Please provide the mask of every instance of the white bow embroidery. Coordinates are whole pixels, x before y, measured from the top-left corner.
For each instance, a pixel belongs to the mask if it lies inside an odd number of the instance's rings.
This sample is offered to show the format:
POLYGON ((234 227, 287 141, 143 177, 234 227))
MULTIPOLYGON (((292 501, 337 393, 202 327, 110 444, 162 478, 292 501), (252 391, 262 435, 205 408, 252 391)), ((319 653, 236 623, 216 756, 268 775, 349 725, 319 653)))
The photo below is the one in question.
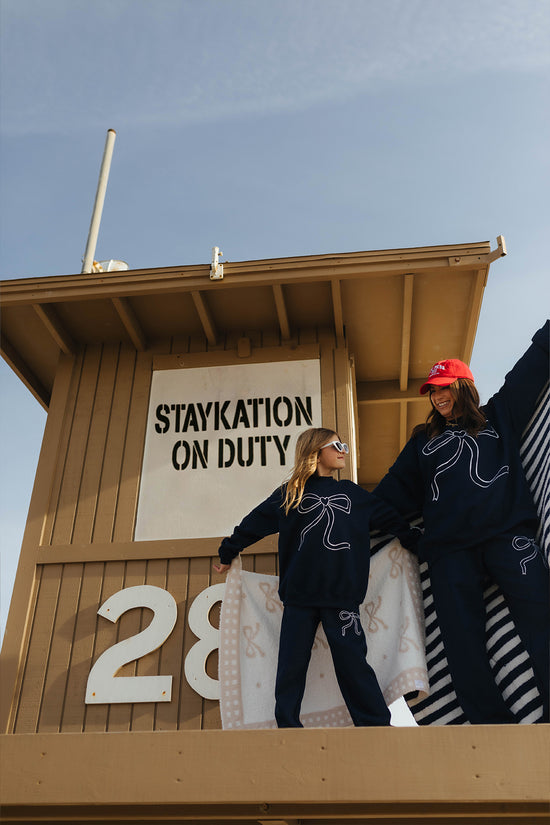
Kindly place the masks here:
POLYGON ((337 494, 330 496, 321 496, 311 493, 307 493, 303 497, 297 510, 302 513, 307 513, 319 510, 313 521, 302 530, 298 550, 300 550, 307 533, 321 521, 326 513, 327 517, 327 522, 323 536, 323 546, 328 549, 333 550, 339 550, 350 549, 350 542, 343 542, 335 544, 331 540, 331 531, 334 524, 335 518, 334 510, 339 510, 348 514, 351 512, 351 500, 346 494, 337 494))
MULTIPOLYGON (((488 488, 500 477, 509 473, 509 466, 505 465, 500 468, 492 479, 485 479, 480 476, 478 467, 479 457, 479 446, 476 438, 469 435, 463 428, 459 430, 447 430, 429 441, 422 450, 423 455, 429 455, 441 449, 454 441, 458 442, 455 453, 448 459, 437 466, 431 485, 433 501, 437 501, 439 497, 439 489, 436 478, 455 465, 458 461, 465 447, 470 451, 469 472, 471 481, 479 487, 488 488)), ((490 426, 478 433, 478 437, 485 436, 498 439, 500 435, 490 426)))

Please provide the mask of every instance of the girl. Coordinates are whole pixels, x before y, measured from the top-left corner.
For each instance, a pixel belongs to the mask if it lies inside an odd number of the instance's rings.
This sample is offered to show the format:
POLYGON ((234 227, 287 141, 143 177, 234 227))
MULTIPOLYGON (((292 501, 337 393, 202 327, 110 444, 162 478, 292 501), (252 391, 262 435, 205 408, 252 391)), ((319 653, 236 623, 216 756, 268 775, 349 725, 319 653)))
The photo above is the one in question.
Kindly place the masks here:
POLYGON ((318 625, 322 623, 331 651, 337 680, 354 724, 358 726, 389 725, 390 717, 374 672, 366 660, 366 640, 359 619, 359 609, 367 590, 370 560, 369 524, 399 537, 405 547, 414 547, 419 534, 391 508, 351 481, 333 479, 333 473, 344 468, 348 448, 333 431, 323 428, 311 428, 300 435, 297 441, 295 466, 289 480, 243 519, 230 538, 224 539, 218 551, 221 563, 214 568, 219 572, 227 572, 232 561, 243 549, 269 534, 279 533, 279 594, 284 606, 281 629, 275 693, 275 717, 279 727, 301 727, 300 712, 312 646, 318 625))
POLYGON ((515 721, 494 680, 485 643, 484 579, 489 578, 500 587, 532 664, 543 704, 543 722, 549 719, 549 590, 546 560, 534 540, 539 521, 520 458, 520 439, 549 377, 549 322, 534 335, 532 345, 506 377, 504 386, 481 408, 471 372, 463 362, 453 358, 435 363, 420 391, 429 394, 432 407, 425 424, 418 426, 392 467, 374 492, 407 516, 420 513, 424 520, 424 534, 418 545, 419 559, 428 563, 433 597, 455 693, 469 723, 499 723, 515 721))

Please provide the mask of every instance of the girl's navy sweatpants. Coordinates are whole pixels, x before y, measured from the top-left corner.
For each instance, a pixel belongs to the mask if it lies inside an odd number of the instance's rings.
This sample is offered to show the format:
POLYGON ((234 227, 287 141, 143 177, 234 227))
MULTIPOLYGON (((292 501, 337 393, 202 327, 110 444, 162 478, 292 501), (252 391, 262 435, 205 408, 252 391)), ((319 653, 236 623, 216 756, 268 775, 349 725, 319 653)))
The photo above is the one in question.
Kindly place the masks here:
POLYGON ((285 605, 282 620, 275 694, 276 701, 275 714, 278 727, 302 727, 300 711, 312 648, 318 626, 322 624, 331 652, 337 680, 354 725, 359 726, 381 726, 390 724, 390 715, 373 669, 366 661, 367 648, 365 636, 359 620, 359 609, 356 605, 339 608, 322 608, 285 605))

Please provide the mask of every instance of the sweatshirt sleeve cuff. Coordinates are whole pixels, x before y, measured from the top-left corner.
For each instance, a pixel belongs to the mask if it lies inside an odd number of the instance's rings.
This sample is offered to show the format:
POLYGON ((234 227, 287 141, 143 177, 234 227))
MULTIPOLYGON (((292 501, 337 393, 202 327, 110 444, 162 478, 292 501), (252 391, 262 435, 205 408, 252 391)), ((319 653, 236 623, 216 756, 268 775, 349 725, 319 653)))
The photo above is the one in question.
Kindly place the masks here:
POLYGON ((417 546, 419 541, 423 534, 421 529, 417 527, 411 527, 407 532, 402 535, 398 537, 402 545, 408 550, 412 552, 416 552, 417 546))

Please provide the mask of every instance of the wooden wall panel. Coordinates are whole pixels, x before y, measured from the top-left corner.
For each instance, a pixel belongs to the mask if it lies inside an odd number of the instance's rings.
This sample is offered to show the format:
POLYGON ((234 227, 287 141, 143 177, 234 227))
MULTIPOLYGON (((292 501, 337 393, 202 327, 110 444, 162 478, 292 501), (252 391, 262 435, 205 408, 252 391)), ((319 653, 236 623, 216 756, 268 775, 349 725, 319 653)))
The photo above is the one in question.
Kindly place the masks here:
MULTIPOLYGON (((132 720, 135 705, 129 703, 111 704, 110 709, 107 731, 132 731, 132 720)), ((135 635, 143 629, 143 609, 133 609, 123 614, 116 623, 117 629, 117 640, 126 639, 135 635)), ((145 584, 146 568, 147 562, 143 560, 126 562, 126 567, 123 588, 145 584)), ((119 669, 119 676, 131 676, 136 675, 137 662, 130 662, 119 669)))
POLYGON ((122 347, 119 352, 112 401, 110 418, 108 422, 105 447, 97 496, 97 509, 92 531, 91 540, 97 542, 112 542, 115 515, 127 429, 128 429, 130 402, 133 387, 136 353, 132 348, 122 347))
POLYGON ((74 526, 78 502, 85 467, 92 415, 101 364, 101 347, 90 347, 86 353, 80 378, 80 385, 75 407, 59 496, 57 503, 51 544, 69 544, 73 541, 74 526))
POLYGON ((85 688, 91 665, 94 659, 94 644, 96 629, 98 625, 97 609, 102 602, 102 589, 105 565, 100 562, 91 562, 84 565, 78 610, 74 630, 74 640, 71 655, 70 668, 68 672, 61 724, 61 731, 66 732, 80 732, 84 731, 86 710, 85 699, 85 688))
POLYGON ((80 353, 75 358, 70 372, 69 385, 66 397, 61 400, 64 405, 64 412, 59 411, 62 423, 55 447, 56 457, 51 482, 48 505, 44 517, 44 523, 41 540, 42 546, 51 545, 56 520, 64 477, 65 464, 73 429, 73 423, 84 359, 84 354, 80 353))
MULTIPOLYGON (((160 703, 138 703, 133 705, 131 729, 135 731, 155 730, 156 710, 160 703)), ((167 560, 156 559, 147 562, 145 580, 145 584, 166 589, 167 579, 167 560)), ((135 664, 135 676, 151 676, 163 673, 161 669, 161 649, 156 649, 138 660, 135 664)), ((148 626, 152 618, 152 611, 141 609, 140 631, 148 626)))
MULTIPOLYGON (((190 687, 184 672, 185 657, 198 640, 188 624, 188 613, 194 599, 208 586, 226 580, 214 571, 212 555, 167 558, 158 550, 149 558, 131 558, 127 551, 132 545, 154 354, 235 352, 242 337, 249 338, 252 348, 280 345, 280 334, 245 330, 227 336, 213 347, 203 338, 180 338, 158 343, 145 354, 119 345, 92 346, 73 360, 55 457, 51 465, 41 550, 45 563, 37 566, 36 597, 23 664, 22 686, 16 708, 14 730, 22 733, 131 731, 217 729, 221 727, 219 702, 203 698, 190 687), (90 669, 104 651, 120 641, 139 633, 151 620, 151 611, 144 608, 131 609, 114 624, 96 614, 99 608, 111 595, 125 588, 147 583, 169 590, 176 600, 179 615, 173 632, 159 649, 120 669, 120 676, 168 674, 172 676, 172 702, 86 705, 84 699, 90 669), (93 560, 93 548, 125 544, 126 559, 121 561, 93 560), (65 552, 62 564, 47 554, 64 547, 74 549, 74 563, 65 552)), ((346 348, 337 346, 332 332, 312 329, 295 337, 296 345, 320 344, 323 420, 348 438, 350 414, 349 394, 346 384, 350 366, 346 348)), ((278 563, 273 542, 256 553, 248 551, 242 557, 243 569, 276 576, 278 563)), ((206 663, 207 674, 215 679, 219 676, 217 651, 212 651, 206 663)), ((170 551, 185 553, 185 542, 170 544, 170 551)), ((219 606, 211 611, 210 621, 216 626, 219 622, 219 606)), ((208 553, 216 552, 211 542, 208 553)))
POLYGON ((184 618, 188 595, 189 569, 189 559, 177 558, 168 560, 166 588, 176 600, 178 611, 178 619, 173 631, 161 648, 160 673, 172 674, 172 701, 168 703, 158 703, 156 710, 156 730, 175 730, 179 728, 182 704, 186 701, 182 696, 186 682, 184 671, 184 659, 182 654, 186 629, 184 618))
POLYGON ((254 572, 267 575, 278 575, 278 558, 276 554, 267 554, 263 555, 255 555, 254 560, 254 572))
POLYGON ((23 681, 19 697, 14 729, 14 733, 35 733, 37 726, 41 705, 54 624, 58 593, 61 585, 62 565, 48 565, 38 570, 39 586, 29 642, 24 659, 21 665, 24 669, 23 681))
MULTIPOLYGON (((88 665, 88 673, 92 665, 104 651, 118 641, 119 630, 118 623, 114 625, 98 616, 97 611, 99 605, 104 603, 109 597, 123 588, 126 563, 121 561, 119 562, 111 562, 103 566, 99 604, 94 607, 90 605, 90 611, 94 613, 95 632, 93 637, 95 642, 93 653, 88 665)), ((99 705, 85 705, 83 729, 88 732, 103 732, 108 730, 108 726, 111 706, 103 704, 99 705)))
POLYGON ((152 352, 138 353, 135 368, 134 379, 126 434, 113 533, 113 541, 131 541, 133 537, 143 450, 152 371, 152 352))
MULTIPOLYGON (((198 640, 189 627, 188 620, 189 609, 195 598, 210 585, 211 559, 207 558, 192 558, 189 563, 188 598, 185 608, 184 624, 185 630, 183 652, 184 659, 191 648, 198 640)), ((184 678, 181 694, 181 704, 180 729, 192 729, 198 727, 202 729, 205 727, 205 700, 194 691, 184 678)))
POLYGON ((63 565, 55 612, 55 617, 41 704, 41 710, 37 727, 38 732, 56 732, 60 731, 67 684, 67 676, 71 669, 72 654, 74 645, 74 630, 79 608, 79 600, 83 575, 83 564, 63 565))
POLYGON ((89 426, 80 487, 78 493, 72 538, 73 543, 91 543, 97 507, 101 475, 104 464, 106 443, 111 417, 118 361, 118 347, 104 346, 102 352, 89 426))

